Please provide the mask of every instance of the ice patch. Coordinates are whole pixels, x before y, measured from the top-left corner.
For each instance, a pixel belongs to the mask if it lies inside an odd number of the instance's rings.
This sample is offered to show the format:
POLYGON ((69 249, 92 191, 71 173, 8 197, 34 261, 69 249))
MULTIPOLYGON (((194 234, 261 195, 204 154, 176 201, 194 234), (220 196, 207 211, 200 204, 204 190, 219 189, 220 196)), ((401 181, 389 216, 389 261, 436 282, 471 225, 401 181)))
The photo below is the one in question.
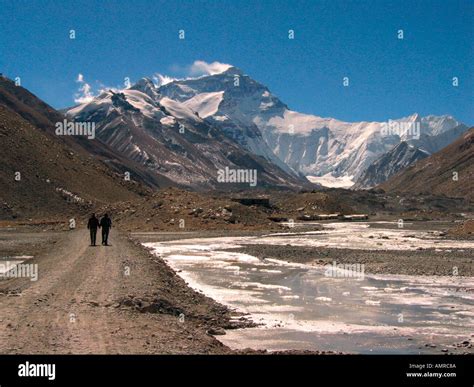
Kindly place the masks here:
POLYGON ((336 188, 351 188, 354 184, 353 176, 349 176, 335 177, 330 174, 327 174, 323 176, 313 176, 309 175, 305 177, 311 182, 320 185, 327 187, 336 188))
MULTIPOLYGON (((257 343, 277 343, 282 349, 305 348, 312 343, 319 349, 320 343, 330 342, 334 350, 340 344, 363 352, 371 346, 381 351, 388 347, 396 353, 402 353, 409 347, 414 350, 428 342, 454 342, 461 340, 472 326, 474 287, 474 278, 391 275, 366 275, 362 282, 324 276, 324 267, 288 262, 276 259, 259 259, 251 255, 222 250, 229 248, 254 244, 317 246, 323 244, 331 246, 345 242, 348 235, 354 244, 362 248, 373 247, 367 235, 389 236, 389 240, 381 239, 382 243, 406 246, 403 241, 406 230, 379 230, 369 229, 369 224, 332 223, 327 230, 317 233, 288 233, 268 234, 256 237, 250 236, 207 238, 197 238, 145 244, 153 249, 154 253, 162 257, 192 287, 230 307, 249 314, 252 320, 264 325, 259 328, 228 332, 223 341, 227 343, 232 338, 249 347, 262 347, 257 343), (413 341, 400 340, 400 335, 414 335, 413 341), (307 333, 317 333, 317 335, 301 336, 307 333), (304 341, 289 338, 304 337, 304 341), (403 318, 403 323, 398 322, 401 314, 403 318)), ((410 241, 415 247, 421 244, 430 245, 435 240, 450 246, 458 246, 466 241, 439 240, 434 234, 414 231, 416 238, 410 241)))

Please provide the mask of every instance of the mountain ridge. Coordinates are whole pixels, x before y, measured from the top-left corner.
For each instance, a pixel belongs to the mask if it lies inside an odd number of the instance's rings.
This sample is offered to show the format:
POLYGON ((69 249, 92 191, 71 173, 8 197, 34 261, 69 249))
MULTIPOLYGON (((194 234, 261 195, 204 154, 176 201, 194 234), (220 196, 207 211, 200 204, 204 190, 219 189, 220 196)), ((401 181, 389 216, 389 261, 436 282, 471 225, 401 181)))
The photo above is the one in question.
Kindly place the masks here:
MULTIPOLYGON (((352 184, 364 178, 366 171, 384 155, 390 156, 390 152, 398 145, 405 141, 419 148, 420 152, 426 151, 433 153, 450 143, 468 128, 450 115, 428 115, 424 117, 417 113, 385 122, 346 122, 333 118, 301 113, 292 110, 264 85, 253 79, 234 65, 222 72, 193 78, 177 79, 157 84, 149 77, 141 78, 131 87, 122 91, 128 93, 134 107, 150 118, 163 113, 160 122, 168 126, 176 123, 176 119, 200 120, 202 125, 208 125, 218 130, 227 138, 251 154, 261 157, 293 177, 308 176, 312 182, 321 183, 331 180, 352 184), (139 103, 132 93, 143 93, 145 102, 139 103)), ((92 102, 68 109, 68 115, 79 119, 78 114, 103 98, 102 94, 92 102)), ((387 178, 407 166, 405 160, 398 165, 393 165, 387 178)), ((365 186, 357 183, 356 187, 365 188, 369 182, 365 186)), ((374 184, 382 182, 378 179, 374 184)))
MULTIPOLYGON (((175 80, 159 87, 159 94, 193 106, 200 115, 203 111, 207 120, 214 120, 216 125, 230 136, 243 137, 239 140, 243 145, 249 136, 245 129, 251 128, 254 133, 259 131, 265 143, 278 158, 290 168, 304 175, 317 176, 330 175, 343 178, 348 176, 356 180, 371 163, 402 141, 409 140, 410 133, 403 129, 397 134, 382 136, 384 126, 396 124, 400 126, 419 126, 420 136, 424 138, 442 134, 459 125, 459 121, 449 115, 438 116, 430 115, 423 117, 416 113, 406 117, 385 122, 346 122, 293 111, 265 86, 254 80, 239 69, 232 67, 222 73, 194 79, 175 80), (213 93, 222 93, 217 108, 191 103, 199 96, 207 96, 213 93), (208 114, 211 109, 214 114, 208 114)), ((450 141, 458 136, 452 135, 450 141)))
POLYGON ((405 193, 410 192, 411 194, 424 193, 440 194, 455 197, 463 197, 473 201, 474 199, 474 126, 466 132, 460 135, 458 139, 432 155, 424 159, 417 162, 406 169, 400 172, 379 186, 387 192, 396 192, 405 193))
POLYGON ((130 88, 115 92, 111 90, 103 92, 93 100, 67 110, 67 116, 76 121, 95 122, 97 129, 97 135, 99 139, 127 157, 132 159, 152 170, 182 185, 197 188, 233 188, 232 184, 218 184, 217 178, 218 171, 226 167, 237 169, 254 169, 258 171, 260 184, 274 186, 299 187, 309 183, 305 179, 284 166, 275 165, 267 158, 251 152, 233 139, 222 134, 220 130, 186 106, 178 101, 159 94, 156 88, 149 79, 143 78, 130 88))

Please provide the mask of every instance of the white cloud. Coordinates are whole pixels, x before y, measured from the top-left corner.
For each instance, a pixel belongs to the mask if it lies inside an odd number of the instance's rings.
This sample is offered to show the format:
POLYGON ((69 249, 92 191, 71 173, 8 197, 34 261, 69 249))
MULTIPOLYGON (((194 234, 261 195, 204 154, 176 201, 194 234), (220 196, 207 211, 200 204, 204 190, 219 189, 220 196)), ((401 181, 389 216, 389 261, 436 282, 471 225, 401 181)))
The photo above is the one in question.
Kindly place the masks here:
POLYGON ((171 66, 171 71, 176 73, 180 73, 185 76, 177 78, 158 73, 153 74, 153 79, 156 86, 159 87, 175 81, 191 79, 195 79, 204 76, 219 74, 225 71, 234 66, 216 61, 211 63, 200 60, 195 60, 191 65, 183 66, 175 64, 171 66))
POLYGON ((157 87, 159 87, 163 85, 165 85, 174 81, 178 79, 177 78, 173 78, 166 75, 160 74, 161 73, 157 73, 153 76, 153 80, 154 80, 157 87))
POLYGON ((85 82, 83 74, 79 73, 77 77, 76 82, 80 84, 78 91, 74 96, 74 102, 80 104, 89 102, 93 100, 94 96, 93 91, 92 93, 92 88, 89 83, 85 82))
MULTIPOLYGON (((200 60, 196 60, 191 65, 185 66, 180 66, 176 65, 172 66, 173 71, 180 72, 186 74, 184 78, 176 78, 158 73, 153 74, 153 80, 156 86, 159 87, 177 80, 198 78, 203 76, 219 74, 234 66, 216 61, 210 63, 200 60)), ((108 90, 120 91, 124 88, 117 87, 111 88, 99 83, 99 89, 94 93, 91 86, 85 79, 83 74, 79 73, 75 80, 79 85, 78 91, 74 95, 74 103, 81 104, 91 102, 95 97, 108 90)))
POLYGON ((189 71, 191 76, 211 75, 223 73, 227 70, 232 67, 232 65, 221 63, 216 61, 211 63, 199 60, 197 60, 190 66, 189 71))

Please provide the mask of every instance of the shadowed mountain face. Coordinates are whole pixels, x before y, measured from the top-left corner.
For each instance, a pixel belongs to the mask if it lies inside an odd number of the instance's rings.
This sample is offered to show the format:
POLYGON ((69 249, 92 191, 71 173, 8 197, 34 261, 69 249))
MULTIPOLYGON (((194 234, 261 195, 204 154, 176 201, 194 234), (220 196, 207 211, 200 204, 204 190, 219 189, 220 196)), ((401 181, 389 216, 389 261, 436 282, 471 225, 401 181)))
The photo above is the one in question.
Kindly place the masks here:
MULTIPOLYGON (((159 174, 180 185, 196 188, 216 188, 227 189, 235 187, 231 182, 218 182, 218 172, 227 168, 234 170, 257 170, 257 186, 288 187, 300 187, 308 182, 288 168, 281 168, 262 155, 255 154, 224 134, 218 127, 200 117, 196 112, 178 101, 159 95, 157 88, 147 79, 143 79, 131 88, 118 92, 110 91, 104 92, 92 101, 67 110, 67 116, 77 122, 94 122, 96 129, 96 135, 98 139, 128 159, 132 160, 147 168, 151 172, 159 174)), ((245 181, 240 187, 250 187, 245 181)))
POLYGON ((96 160, 85 151, 79 148, 72 148, 52 135, 32 125, 18 114, 0 103, 0 135, 1 143, 0 162, 2 166, 0 173, 0 184, 2 188, 0 195, 0 218, 7 219, 14 217, 34 216, 39 217, 54 214, 64 214, 66 223, 68 213, 75 213, 79 210, 85 211, 95 204, 128 200, 139 197, 146 191, 136 183, 124 181, 123 177, 111 171, 107 166, 96 160))
POLYGON ((421 135, 419 139, 411 139, 402 142, 371 164, 360 177, 352 188, 355 189, 364 189, 371 188, 384 182, 394 175, 418 161, 436 152, 449 144, 468 129, 465 125, 461 124, 451 129, 449 129, 439 134, 430 136, 425 134, 421 135))
POLYGON ((371 188, 383 182, 401 170, 411 165, 417 161, 429 156, 429 153, 405 142, 403 142, 398 145, 371 164, 353 187, 353 189, 364 189, 371 188))
POLYGON ((429 157, 419 161, 391 178, 380 186, 387 191, 416 194, 417 193, 423 193, 442 194, 454 197, 463 197, 474 201, 474 128, 471 128, 460 136, 457 140, 429 157))

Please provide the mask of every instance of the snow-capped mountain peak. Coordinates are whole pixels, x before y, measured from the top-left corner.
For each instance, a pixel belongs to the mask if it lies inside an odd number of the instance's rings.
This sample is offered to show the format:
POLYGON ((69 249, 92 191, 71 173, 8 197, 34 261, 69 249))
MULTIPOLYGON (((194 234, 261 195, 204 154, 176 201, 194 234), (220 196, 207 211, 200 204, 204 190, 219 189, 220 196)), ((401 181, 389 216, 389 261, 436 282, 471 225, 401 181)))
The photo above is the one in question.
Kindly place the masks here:
POLYGON ((433 115, 429 115, 420 119, 422 124, 422 125, 426 125, 430 130, 430 135, 438 135, 461 124, 460 122, 450 115, 445 115, 437 116, 433 115))
POLYGON ((239 169, 256 169, 259 174, 259 180, 263 185, 284 186, 301 186, 308 182, 279 160, 267 146, 256 127, 242 127, 232 122, 226 122, 226 131, 219 127, 219 116, 215 116, 223 100, 223 92, 198 93, 185 83, 171 82, 176 84, 176 92, 186 93, 189 97, 182 101, 160 94, 161 88, 157 88, 150 78, 143 78, 129 88, 121 90, 108 90, 92 100, 72 108, 66 112, 67 116, 77 121, 87 121, 96 123, 96 138, 124 155, 159 175, 176 183, 196 187, 211 187, 217 185, 217 171, 225 167, 239 169), (240 131, 245 132, 240 139, 240 131), (235 135, 228 135, 233 131, 235 135))
POLYGON ((71 109, 68 113, 77 117, 87 110, 105 110, 110 112, 130 106, 138 110, 147 118, 158 118, 163 125, 173 127, 178 120, 190 122, 194 125, 210 125, 251 153, 263 157, 294 177, 298 173, 316 178, 325 176, 325 182, 333 179, 343 179, 345 184, 351 181, 356 181, 373 162, 402 142, 433 152, 456 138, 465 127, 450 115, 438 116, 431 115, 423 117, 417 113, 398 119, 391 119, 384 122, 347 122, 291 110, 264 85, 255 80, 238 68, 230 65, 216 66, 209 74, 187 79, 168 80, 158 86, 149 78, 142 78, 134 85, 113 98, 110 94, 102 95, 90 102, 71 109))
POLYGON ((292 111, 265 86, 256 81, 236 67, 231 67, 224 72, 195 79, 181 80, 172 82, 159 88, 160 94, 183 103, 208 120, 214 120, 227 135, 237 138, 241 144, 248 147, 250 137, 262 136, 263 143, 253 148, 269 149, 262 152, 271 158, 270 152, 292 169, 306 175, 321 176, 329 174, 337 178, 352 178, 356 180, 372 162, 390 150, 402 141, 409 141, 413 138, 436 136, 461 124, 450 116, 432 116, 422 117, 418 112, 405 117, 384 122, 345 122, 340 120, 292 111))
POLYGON ((150 78, 146 77, 142 78, 132 86, 131 85, 130 90, 135 90, 140 91, 156 101, 159 100, 159 96, 158 89, 150 78))

